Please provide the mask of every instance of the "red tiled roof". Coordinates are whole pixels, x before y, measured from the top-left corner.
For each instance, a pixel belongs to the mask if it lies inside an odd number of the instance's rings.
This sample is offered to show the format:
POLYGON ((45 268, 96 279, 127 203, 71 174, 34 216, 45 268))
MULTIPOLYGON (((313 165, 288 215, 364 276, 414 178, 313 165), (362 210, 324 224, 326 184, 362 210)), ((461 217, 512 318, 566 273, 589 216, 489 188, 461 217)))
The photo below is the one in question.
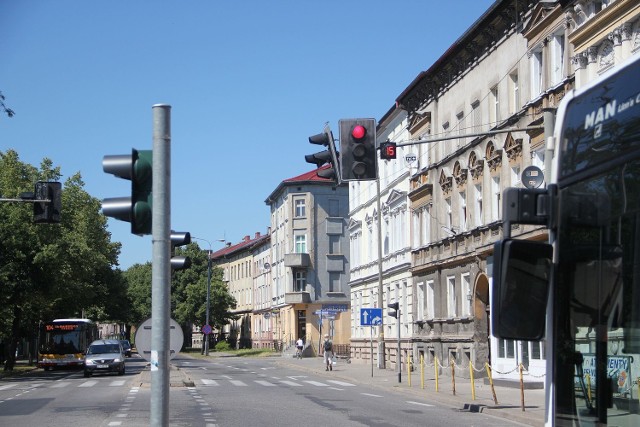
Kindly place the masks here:
POLYGON ((259 233, 252 239, 247 235, 241 242, 227 246, 211 254, 211 259, 219 259, 244 249, 250 248, 256 244, 261 242, 271 236, 269 234, 261 235, 259 233))
POLYGON ((326 164, 321 167, 308 172, 302 174, 298 176, 283 180, 283 182, 287 182, 310 181, 315 181, 328 182, 333 181, 326 178, 322 178, 317 175, 317 171, 322 170, 328 169, 332 166, 330 164, 326 164))

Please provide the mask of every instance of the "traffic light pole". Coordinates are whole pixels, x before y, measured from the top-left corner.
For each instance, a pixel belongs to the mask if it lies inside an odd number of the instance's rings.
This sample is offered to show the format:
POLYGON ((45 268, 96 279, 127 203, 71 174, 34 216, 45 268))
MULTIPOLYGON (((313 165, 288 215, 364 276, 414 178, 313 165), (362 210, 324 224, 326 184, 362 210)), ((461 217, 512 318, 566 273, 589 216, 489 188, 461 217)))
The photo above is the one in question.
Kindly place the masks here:
POLYGON ((152 326, 150 363, 151 379, 150 425, 156 427, 164 427, 169 426, 169 358, 170 344, 169 340, 170 278, 171 270, 170 263, 171 257, 170 222, 170 146, 171 140, 170 117, 171 106, 162 104, 153 105, 153 138, 152 237, 152 326))

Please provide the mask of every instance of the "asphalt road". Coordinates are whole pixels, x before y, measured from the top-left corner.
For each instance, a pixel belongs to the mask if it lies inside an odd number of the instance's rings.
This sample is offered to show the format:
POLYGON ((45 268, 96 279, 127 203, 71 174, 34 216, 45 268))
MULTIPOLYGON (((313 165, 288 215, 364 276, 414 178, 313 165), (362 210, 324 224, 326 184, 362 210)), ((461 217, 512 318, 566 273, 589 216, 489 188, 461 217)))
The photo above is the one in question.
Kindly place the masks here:
MULTIPOLYGON (((213 358, 205 360, 179 357, 171 362, 190 381, 170 387, 169 425, 176 426, 228 427, 233 426, 345 426, 511 426, 519 424, 482 414, 465 412, 421 399, 369 387, 337 377, 334 372, 305 372, 280 365, 275 358, 213 358)), ((84 378, 81 371, 34 371, 27 375, 0 380, 0 426, 107 426, 136 427, 149 425, 151 393, 148 371, 144 360, 135 357, 128 360, 125 376, 109 375, 84 378)))

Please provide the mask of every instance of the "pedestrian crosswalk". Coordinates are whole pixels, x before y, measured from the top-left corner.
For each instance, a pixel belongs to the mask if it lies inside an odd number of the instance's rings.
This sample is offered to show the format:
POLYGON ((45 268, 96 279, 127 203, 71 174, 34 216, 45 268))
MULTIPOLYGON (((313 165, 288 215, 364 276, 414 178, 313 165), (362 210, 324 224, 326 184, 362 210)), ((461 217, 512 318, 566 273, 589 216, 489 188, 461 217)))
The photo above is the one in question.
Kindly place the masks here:
POLYGON ((299 381, 275 379, 271 380, 242 380, 222 379, 216 380, 203 378, 198 381, 203 386, 210 387, 214 387, 232 385, 238 387, 246 387, 253 383, 266 387, 276 387, 280 385, 283 385, 291 387, 302 387, 306 385, 310 385, 316 387, 355 387, 355 384, 336 380, 317 381, 311 380, 299 380, 299 381))
MULTIPOLYGON (((313 386, 314 387, 355 387, 355 384, 337 380, 328 380, 320 381, 300 379, 282 379, 275 377, 269 378, 237 380, 227 376, 216 379, 201 378, 196 383, 205 387, 233 386, 238 387, 246 387, 255 384, 264 387, 276 387, 280 386, 295 387, 313 386)), ((48 383, 37 382, 39 383, 22 384, 18 383, 12 384, 0 385, 0 391, 7 390, 14 388, 48 388, 61 389, 74 387, 81 388, 89 388, 97 386, 108 387, 122 387, 129 383, 125 380, 111 380, 109 381, 92 379, 90 380, 61 380, 48 383)))

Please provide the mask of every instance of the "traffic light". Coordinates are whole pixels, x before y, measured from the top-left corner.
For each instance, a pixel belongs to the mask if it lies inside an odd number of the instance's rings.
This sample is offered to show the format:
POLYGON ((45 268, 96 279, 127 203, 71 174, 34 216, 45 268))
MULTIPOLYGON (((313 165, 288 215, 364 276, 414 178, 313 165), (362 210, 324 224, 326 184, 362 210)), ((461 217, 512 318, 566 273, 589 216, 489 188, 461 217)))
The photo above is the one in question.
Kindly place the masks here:
POLYGON ((396 311, 390 311, 389 310, 388 315, 395 318, 398 318, 399 308, 399 303, 397 302, 393 303, 389 303, 388 306, 388 307, 396 311))
POLYGON ((109 173, 124 179, 131 180, 131 197, 124 197, 108 198, 103 200, 102 207, 104 215, 131 223, 131 230, 132 234, 140 235, 151 234, 152 228, 152 167, 153 159, 152 150, 140 150, 132 149, 132 155, 105 155, 102 162, 104 172, 109 173))
POLYGON ((353 180, 374 180, 377 178, 376 157, 376 123, 375 119, 343 119, 339 121, 340 133, 341 173, 341 178, 346 181, 353 180))
POLYGON ((380 144, 380 158, 384 160, 396 159, 396 152, 397 144, 394 142, 387 141, 380 144))
POLYGON ((313 144, 322 145, 328 148, 326 150, 314 154, 306 155, 305 158, 306 162, 311 163, 316 165, 318 169, 316 173, 319 177, 334 180, 339 182, 339 178, 337 174, 339 152, 338 154, 335 148, 335 142, 329 126, 326 126, 322 133, 309 137, 309 142, 313 144), (330 167, 321 169, 326 164, 330 164, 330 167))
POLYGON ((33 197, 35 201, 33 204, 33 223, 59 223, 61 220, 61 194, 62 188, 60 182, 36 182, 33 197), (41 200, 43 202, 36 202, 41 200))
POLYGON ((171 247, 171 258, 170 262, 172 270, 180 270, 189 268, 191 265, 191 261, 189 257, 181 256, 174 256, 175 247, 187 245, 187 244, 191 243, 191 237, 189 232, 179 232, 171 231, 170 235, 171 247))

